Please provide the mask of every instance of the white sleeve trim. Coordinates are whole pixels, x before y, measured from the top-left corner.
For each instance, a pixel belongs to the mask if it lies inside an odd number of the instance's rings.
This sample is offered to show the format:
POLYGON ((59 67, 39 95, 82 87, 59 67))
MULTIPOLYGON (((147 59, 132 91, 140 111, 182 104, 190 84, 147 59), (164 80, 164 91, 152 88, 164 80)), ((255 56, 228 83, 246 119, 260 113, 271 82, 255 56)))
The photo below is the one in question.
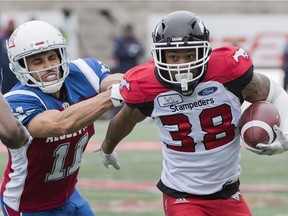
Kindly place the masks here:
POLYGON ((99 78, 95 73, 91 67, 82 59, 78 59, 71 62, 76 65, 81 71, 87 79, 91 85, 95 90, 96 92, 100 92, 99 89, 99 78))
POLYGON ((4 97, 6 98, 13 95, 17 95, 19 94, 23 95, 27 95, 35 97, 40 101, 47 111, 47 108, 45 104, 41 98, 37 95, 34 93, 30 91, 24 90, 14 90, 16 91, 12 91, 5 94, 4 97))

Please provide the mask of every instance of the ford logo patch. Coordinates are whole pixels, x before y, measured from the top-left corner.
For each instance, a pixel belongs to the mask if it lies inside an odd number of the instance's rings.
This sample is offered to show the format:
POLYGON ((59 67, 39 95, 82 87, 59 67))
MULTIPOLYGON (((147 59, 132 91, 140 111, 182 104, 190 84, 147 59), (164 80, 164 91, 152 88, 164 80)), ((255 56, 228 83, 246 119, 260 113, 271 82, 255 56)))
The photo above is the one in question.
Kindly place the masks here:
POLYGON ((214 86, 215 87, 209 87, 202 90, 198 92, 199 97, 200 96, 204 96, 212 94, 217 91, 218 88, 214 86))

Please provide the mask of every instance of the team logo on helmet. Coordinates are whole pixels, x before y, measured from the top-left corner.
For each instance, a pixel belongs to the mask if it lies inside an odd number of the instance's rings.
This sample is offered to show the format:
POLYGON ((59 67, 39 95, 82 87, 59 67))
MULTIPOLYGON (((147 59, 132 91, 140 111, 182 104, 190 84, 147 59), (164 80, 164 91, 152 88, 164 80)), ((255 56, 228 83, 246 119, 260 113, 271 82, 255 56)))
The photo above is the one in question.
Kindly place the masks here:
POLYGON ((9 39, 8 42, 8 48, 16 47, 15 46, 15 45, 14 41, 18 30, 16 29, 12 34, 9 39))

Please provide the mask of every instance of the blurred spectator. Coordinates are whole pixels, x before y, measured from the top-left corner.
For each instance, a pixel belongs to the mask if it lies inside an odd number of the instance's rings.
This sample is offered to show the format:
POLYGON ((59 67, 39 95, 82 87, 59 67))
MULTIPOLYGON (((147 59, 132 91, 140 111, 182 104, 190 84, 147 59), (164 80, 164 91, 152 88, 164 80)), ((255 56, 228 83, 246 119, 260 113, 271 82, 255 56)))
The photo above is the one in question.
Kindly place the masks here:
POLYGON ((284 91, 285 89, 287 93, 288 91, 288 42, 285 46, 283 56, 283 61, 282 68, 284 72, 284 81, 283 85, 284 91))
POLYGON ((116 38, 113 45, 113 59, 115 63, 116 64, 114 68, 111 69, 112 73, 124 73, 131 68, 137 65, 140 58, 143 54, 143 47, 139 40, 138 39, 134 34, 134 30, 132 25, 130 24, 126 24, 125 26, 124 24, 122 31, 122 35, 116 38))
POLYGON ((13 32, 15 28, 15 25, 14 20, 10 19, 7 24, 7 25, 2 31, 0 34, 0 66, 2 69, 3 83, 2 81, 1 91, 3 94, 7 93, 18 81, 18 80, 13 72, 10 70, 9 65, 9 60, 7 54, 6 44, 6 40, 8 40, 10 36, 13 32))
MULTIPOLYGON (((113 59, 115 62, 115 66, 111 68, 111 73, 124 73, 130 69, 138 64, 140 59, 144 53, 144 51, 143 47, 138 38, 136 38, 132 24, 128 23, 122 27, 122 31, 120 36, 115 39, 113 46, 112 55, 113 59)), ((119 107, 114 107, 107 111, 102 117, 102 119, 110 119, 119 112, 122 107, 123 106, 119 107)))

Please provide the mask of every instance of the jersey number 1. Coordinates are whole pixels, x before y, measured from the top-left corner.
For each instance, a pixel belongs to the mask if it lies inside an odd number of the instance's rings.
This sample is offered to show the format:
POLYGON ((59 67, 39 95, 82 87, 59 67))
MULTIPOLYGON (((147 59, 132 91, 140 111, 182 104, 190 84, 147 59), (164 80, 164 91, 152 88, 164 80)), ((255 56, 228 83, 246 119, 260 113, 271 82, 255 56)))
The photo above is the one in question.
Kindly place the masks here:
POLYGON ((59 146, 54 152, 54 156, 55 160, 54 159, 53 169, 50 173, 46 174, 46 181, 52 181, 56 180, 61 179, 70 175, 77 171, 80 166, 81 162, 82 155, 85 146, 88 141, 88 134, 85 134, 78 142, 75 147, 74 153, 73 164, 69 167, 68 167, 66 172, 66 168, 64 168, 65 160, 69 150, 69 143, 64 143, 60 145, 59 146))

